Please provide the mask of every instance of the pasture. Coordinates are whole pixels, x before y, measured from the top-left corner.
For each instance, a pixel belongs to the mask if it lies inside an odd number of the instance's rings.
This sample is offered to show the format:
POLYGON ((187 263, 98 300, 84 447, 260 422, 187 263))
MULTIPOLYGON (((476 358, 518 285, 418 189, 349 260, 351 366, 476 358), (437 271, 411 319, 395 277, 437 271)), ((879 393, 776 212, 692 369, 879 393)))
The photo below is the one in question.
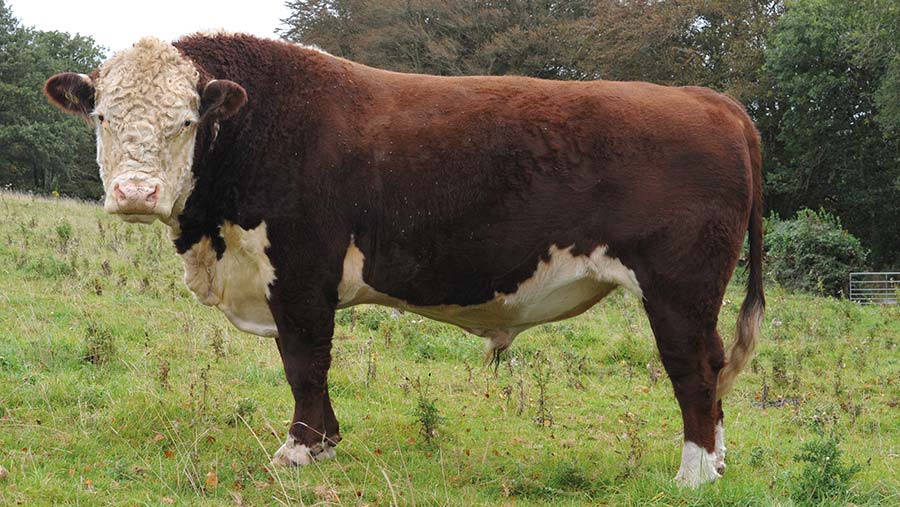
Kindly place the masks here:
MULTIPOLYGON (((518 505, 900 505, 900 307, 861 307, 841 300, 786 293, 770 283, 767 287, 767 311, 758 355, 724 403, 728 468, 722 480, 695 490, 679 490, 672 481, 681 453, 681 419, 639 300, 620 290, 579 318, 534 329, 520 336, 495 370, 485 365, 482 340, 453 327, 373 306, 339 312, 329 386, 343 437, 336 458, 304 468, 269 468, 269 456, 282 444, 293 405, 275 344, 235 330, 217 310, 199 305, 181 281, 182 269, 163 225, 144 227, 125 224, 91 204, 0 193, 0 463, 9 473, 0 483, 0 505, 380 505, 518 505)), ((723 306, 718 329, 730 340, 745 285, 738 275, 723 306)))

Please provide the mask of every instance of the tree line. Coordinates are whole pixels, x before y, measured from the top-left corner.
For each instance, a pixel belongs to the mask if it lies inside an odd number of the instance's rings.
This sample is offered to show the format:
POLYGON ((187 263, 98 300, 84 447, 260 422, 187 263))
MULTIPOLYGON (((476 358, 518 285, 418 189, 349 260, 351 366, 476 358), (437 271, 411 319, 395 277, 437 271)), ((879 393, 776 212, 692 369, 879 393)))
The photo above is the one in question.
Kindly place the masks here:
MULTIPOLYGON (((823 209, 835 216, 871 250, 869 261, 875 267, 900 268, 900 1, 884 0, 289 0, 290 16, 282 22, 281 35, 288 40, 315 45, 335 55, 386 69, 446 75, 482 74, 517 75, 569 80, 641 80, 670 85, 704 85, 730 94, 742 102, 756 122, 763 139, 766 210, 787 217, 804 208, 823 209)), ((38 93, 43 79, 57 70, 92 70, 103 53, 90 39, 21 27, 0 0, 0 81, 5 99, 0 106, 0 182, 20 189, 95 197, 98 186, 89 131, 76 121, 51 112, 38 93)))
POLYGON ((46 79, 53 74, 69 70, 87 72, 99 65, 104 52, 91 38, 54 31, 42 31, 21 25, 4 0, 0 0, 0 187, 40 193, 56 192, 86 198, 97 198, 100 194, 100 182, 94 154, 94 142, 91 130, 82 120, 57 113, 42 95, 41 90, 46 79))

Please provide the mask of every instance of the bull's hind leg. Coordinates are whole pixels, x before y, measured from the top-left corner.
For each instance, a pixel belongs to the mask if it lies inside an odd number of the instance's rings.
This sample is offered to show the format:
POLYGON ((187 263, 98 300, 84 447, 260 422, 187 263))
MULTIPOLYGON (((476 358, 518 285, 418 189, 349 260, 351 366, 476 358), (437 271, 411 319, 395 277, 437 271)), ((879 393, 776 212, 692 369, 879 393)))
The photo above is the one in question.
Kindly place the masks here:
POLYGON ((339 428, 339 424, 335 415, 331 402, 327 384, 326 387, 323 406, 324 413, 325 439, 323 443, 328 457, 333 457, 335 453, 334 448, 341 439, 339 428))
POLYGON ((718 473, 723 474, 725 470, 726 466, 725 458, 726 454, 726 450, 724 436, 724 417, 722 407, 722 400, 717 400, 717 420, 715 430, 715 449, 716 461, 715 466, 718 473))
POLYGON ((674 391, 682 412, 684 431, 684 442, 680 467, 675 479, 679 485, 693 487, 714 480, 720 476, 718 469, 724 464, 724 447, 720 465, 717 452, 717 425, 721 420, 721 410, 716 395, 718 373, 724 363, 724 352, 721 338, 716 331, 717 302, 703 304, 671 301, 671 299, 651 296, 644 302, 663 363, 673 385, 674 391))

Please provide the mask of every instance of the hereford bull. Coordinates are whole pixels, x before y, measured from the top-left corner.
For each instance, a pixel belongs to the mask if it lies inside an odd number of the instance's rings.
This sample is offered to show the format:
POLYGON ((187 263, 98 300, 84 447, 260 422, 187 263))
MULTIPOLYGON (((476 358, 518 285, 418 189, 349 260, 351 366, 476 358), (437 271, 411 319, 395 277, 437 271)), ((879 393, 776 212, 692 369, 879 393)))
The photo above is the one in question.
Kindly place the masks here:
POLYGON ((184 265, 186 283, 202 303, 218 307, 240 330, 275 338, 296 404, 286 443, 275 453, 275 463, 302 465, 332 455, 340 436, 327 387, 335 310, 359 304, 387 305, 453 324, 488 339, 491 350, 501 351, 529 327, 580 315, 620 285, 642 300, 683 416, 684 444, 676 482, 692 486, 716 479, 725 466, 721 400, 751 356, 758 338, 764 303, 761 269, 761 189, 759 137, 742 107, 729 97, 701 87, 671 88, 636 82, 558 82, 516 77, 442 77, 389 72, 354 63, 308 47, 243 35, 195 35, 170 44, 148 37, 114 56, 90 76, 65 72, 48 79, 44 92, 56 106, 94 122, 106 210, 128 221, 167 223, 184 265), (723 295, 749 230, 749 284, 727 359, 716 325, 723 295))

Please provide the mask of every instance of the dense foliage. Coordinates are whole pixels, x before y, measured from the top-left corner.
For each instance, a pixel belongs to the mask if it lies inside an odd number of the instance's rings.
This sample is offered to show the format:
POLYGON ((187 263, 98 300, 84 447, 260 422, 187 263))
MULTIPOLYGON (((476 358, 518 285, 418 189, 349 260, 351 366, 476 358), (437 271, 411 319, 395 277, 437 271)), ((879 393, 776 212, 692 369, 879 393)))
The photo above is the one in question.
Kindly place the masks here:
POLYGON ((759 94, 764 43, 782 10, 781 2, 770 0, 694 0, 664 3, 653 0, 577 0, 561 2, 550 0, 510 0, 502 1, 470 0, 384 0, 377 2, 358 0, 295 0, 289 3, 293 13, 285 22, 284 37, 321 47, 335 54, 375 66, 404 71, 449 75, 464 74, 514 74, 556 79, 642 79, 667 84, 703 84, 716 86, 752 103, 759 94))
POLYGON ((794 456, 794 461, 801 462, 805 465, 802 472, 797 478, 792 497, 799 506, 818 506, 832 502, 836 505, 852 503, 852 477, 863 469, 859 464, 843 464, 843 452, 839 447, 839 438, 833 435, 825 439, 818 439, 804 443, 801 448, 801 452, 794 456))
POLYGON ((900 133, 897 113, 900 108, 900 73, 900 36, 900 3, 871 0, 848 2, 832 0, 792 1, 770 42, 765 67, 771 76, 777 98, 778 111, 768 150, 766 191, 770 208, 787 215, 802 207, 823 208, 839 216, 844 224, 871 249, 873 264, 900 266, 900 133))
POLYGON ((821 294, 837 296, 847 294, 848 272, 863 268, 866 264, 867 253, 858 239, 842 228, 840 219, 823 210, 819 212, 802 208, 792 220, 780 220, 776 215, 766 221, 767 233, 765 237, 765 246, 767 253, 767 269, 770 276, 787 288, 821 294))
POLYGON ((92 132, 81 120, 58 113, 41 94, 42 86, 47 77, 62 71, 88 72, 99 64, 103 52, 91 38, 52 31, 39 31, 21 25, 4 1, 0 0, 0 94, 3 98, 0 102, 0 186, 44 193, 57 192, 88 198, 98 197, 100 188, 98 173, 94 156, 94 144, 92 132))

